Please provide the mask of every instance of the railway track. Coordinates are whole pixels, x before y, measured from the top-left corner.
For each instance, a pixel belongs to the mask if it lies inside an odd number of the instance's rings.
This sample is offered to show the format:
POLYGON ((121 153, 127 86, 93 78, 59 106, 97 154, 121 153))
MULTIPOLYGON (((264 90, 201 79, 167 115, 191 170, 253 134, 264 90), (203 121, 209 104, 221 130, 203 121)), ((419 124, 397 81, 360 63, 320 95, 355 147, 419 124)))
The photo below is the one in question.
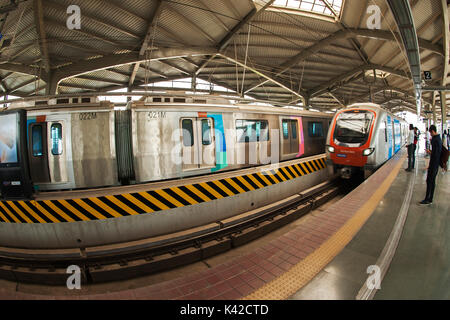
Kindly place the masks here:
POLYGON ((0 248, 0 278, 16 282, 35 283, 50 285, 65 285, 68 277, 66 270, 71 265, 80 266, 82 283, 96 283, 123 280, 159 272, 205 259, 249 242, 293 221, 322 205, 340 193, 348 191, 340 179, 320 184, 293 196, 264 207, 204 226, 169 235, 114 245, 82 248, 53 250, 35 250, 4 248, 0 248))

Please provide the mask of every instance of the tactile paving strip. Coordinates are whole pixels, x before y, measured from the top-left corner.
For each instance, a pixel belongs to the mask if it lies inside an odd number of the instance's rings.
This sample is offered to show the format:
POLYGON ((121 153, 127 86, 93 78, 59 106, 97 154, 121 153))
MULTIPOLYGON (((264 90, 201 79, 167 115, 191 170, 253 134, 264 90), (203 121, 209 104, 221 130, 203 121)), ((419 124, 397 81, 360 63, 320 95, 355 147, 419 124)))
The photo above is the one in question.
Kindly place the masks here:
POLYGON ((407 155, 403 155, 401 159, 380 186, 362 207, 332 236, 316 250, 298 263, 285 273, 243 298, 250 300, 265 300, 263 299, 278 300, 287 299, 299 290, 318 274, 352 239, 372 214, 396 177, 407 155))

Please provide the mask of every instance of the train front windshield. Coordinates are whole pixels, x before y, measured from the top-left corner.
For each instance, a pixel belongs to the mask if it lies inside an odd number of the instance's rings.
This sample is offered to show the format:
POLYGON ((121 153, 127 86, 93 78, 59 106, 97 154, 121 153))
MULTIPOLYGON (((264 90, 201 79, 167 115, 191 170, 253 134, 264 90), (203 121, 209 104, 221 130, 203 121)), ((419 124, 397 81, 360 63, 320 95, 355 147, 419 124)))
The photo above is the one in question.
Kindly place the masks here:
POLYGON ((339 114, 336 120, 336 125, 334 133, 334 139, 342 143, 356 143, 363 144, 367 141, 370 129, 371 124, 373 119, 373 115, 370 111, 353 110, 349 111, 343 112, 339 114))

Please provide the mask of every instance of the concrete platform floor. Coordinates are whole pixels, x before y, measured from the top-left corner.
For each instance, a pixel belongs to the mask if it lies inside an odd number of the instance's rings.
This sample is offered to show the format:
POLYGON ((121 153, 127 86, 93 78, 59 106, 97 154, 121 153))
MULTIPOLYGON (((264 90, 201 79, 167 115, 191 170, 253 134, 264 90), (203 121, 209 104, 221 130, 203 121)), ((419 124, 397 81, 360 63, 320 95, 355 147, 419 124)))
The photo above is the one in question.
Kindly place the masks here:
MULTIPOLYGON (((381 289, 376 292, 374 299, 450 299, 450 291, 450 172, 443 174, 441 169, 437 179, 433 205, 420 205, 419 202, 424 198, 426 190, 426 170, 429 160, 420 153, 416 160, 418 167, 413 192, 401 238, 390 266, 381 284, 381 289)), ((375 264, 391 232, 400 210, 409 183, 415 173, 409 173, 401 170, 399 174, 382 200, 370 218, 356 236, 334 260, 330 263, 311 281, 290 298, 295 300, 300 299, 355 299, 359 291, 365 283, 368 276, 367 267, 375 264)), ((408 165, 405 160, 404 166, 408 165)))

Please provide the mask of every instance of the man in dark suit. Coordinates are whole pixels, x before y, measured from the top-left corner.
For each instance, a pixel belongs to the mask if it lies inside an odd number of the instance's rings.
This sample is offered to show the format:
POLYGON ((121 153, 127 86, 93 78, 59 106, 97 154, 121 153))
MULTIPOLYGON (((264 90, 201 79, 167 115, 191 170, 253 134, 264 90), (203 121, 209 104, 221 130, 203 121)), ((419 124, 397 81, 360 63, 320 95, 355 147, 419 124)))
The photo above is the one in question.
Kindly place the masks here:
POLYGON ((430 160, 427 175, 427 187, 426 196, 424 200, 419 203, 421 204, 431 204, 433 200, 433 196, 435 187, 436 177, 439 170, 440 159, 442 150, 442 141, 440 136, 437 132, 436 126, 431 124, 429 131, 432 137, 431 142, 431 151, 427 149, 427 153, 430 154, 430 160))

